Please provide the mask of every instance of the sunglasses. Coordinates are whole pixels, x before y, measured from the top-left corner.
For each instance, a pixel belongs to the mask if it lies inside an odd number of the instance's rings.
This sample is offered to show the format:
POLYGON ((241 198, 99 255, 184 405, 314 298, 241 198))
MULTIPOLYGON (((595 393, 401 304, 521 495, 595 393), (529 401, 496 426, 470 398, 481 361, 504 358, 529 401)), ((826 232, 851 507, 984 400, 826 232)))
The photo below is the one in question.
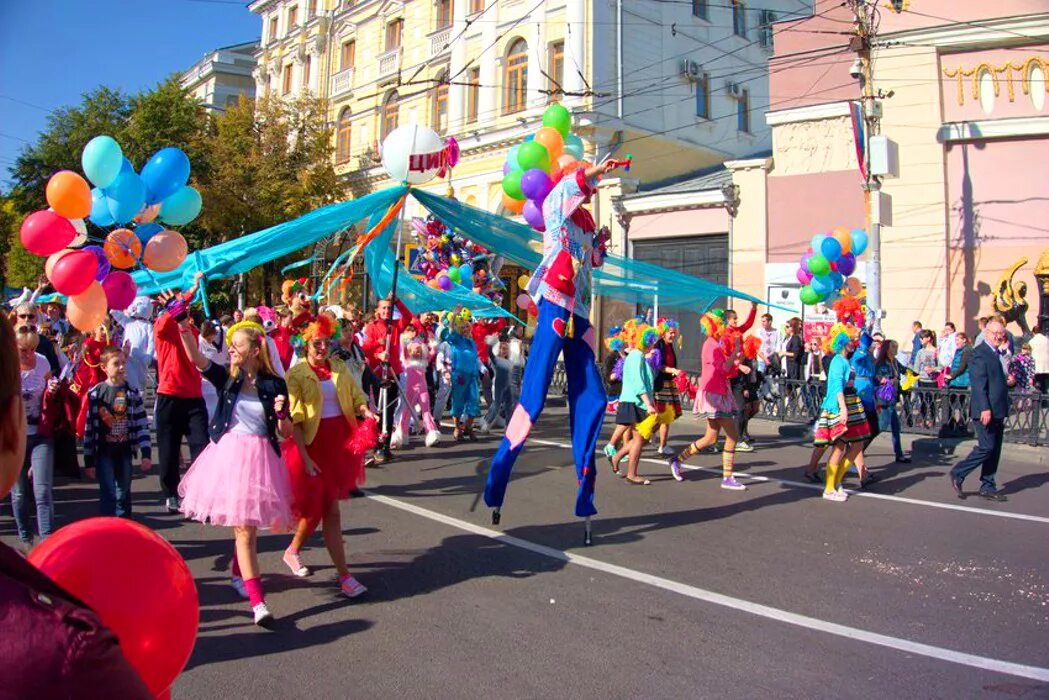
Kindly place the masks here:
POLYGON ((16 318, 27 320, 35 320, 38 316, 34 313, 19 313, 16 318))

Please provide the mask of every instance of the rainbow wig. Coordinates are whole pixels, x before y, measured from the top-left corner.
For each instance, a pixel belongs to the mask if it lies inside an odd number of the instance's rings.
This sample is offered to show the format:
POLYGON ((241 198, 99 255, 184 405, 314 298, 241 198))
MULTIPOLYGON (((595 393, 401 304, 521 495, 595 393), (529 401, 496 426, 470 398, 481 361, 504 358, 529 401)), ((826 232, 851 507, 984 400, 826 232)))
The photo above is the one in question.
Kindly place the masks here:
POLYGON ((700 325, 704 334, 716 340, 720 339, 724 332, 726 327, 722 316, 715 312, 721 310, 716 310, 703 314, 700 319, 700 325))
POLYGON ((620 335, 627 347, 632 348, 636 346, 636 337, 639 331, 645 325, 637 318, 633 318, 627 320, 623 325, 620 335))
POLYGON ((608 350, 612 352, 620 352, 626 349, 626 343, 622 336, 623 328, 618 326, 610 329, 605 341, 605 345, 608 350))
POLYGON ((301 336, 305 342, 309 342, 315 339, 332 339, 336 337, 340 329, 337 323, 331 318, 324 314, 320 314, 306 327, 301 336))
POLYGON ((829 350, 835 354, 839 354, 856 338, 858 334, 855 328, 847 324, 839 323, 833 325, 824 341, 823 346, 825 350, 829 350))
POLYGON ((680 328, 679 323, 675 320, 667 318, 662 318, 657 321, 656 328, 661 336, 672 330, 679 330, 680 328))
POLYGON ((635 338, 635 343, 634 347, 644 352, 649 350, 659 341, 660 337, 658 330, 654 327, 641 324, 638 328, 635 338))

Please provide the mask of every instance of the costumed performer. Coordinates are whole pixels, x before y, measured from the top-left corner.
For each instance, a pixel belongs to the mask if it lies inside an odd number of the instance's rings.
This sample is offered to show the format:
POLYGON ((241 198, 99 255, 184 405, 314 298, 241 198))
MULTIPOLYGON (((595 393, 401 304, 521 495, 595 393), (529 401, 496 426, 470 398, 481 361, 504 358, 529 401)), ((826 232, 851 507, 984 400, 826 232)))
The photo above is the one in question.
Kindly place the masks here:
POLYGON ((427 385, 426 376, 429 365, 430 348, 424 336, 418 333, 419 328, 413 324, 407 327, 402 336, 405 399, 402 403, 398 426, 391 441, 393 447, 407 445, 410 440, 410 423, 412 416, 417 414, 422 422, 422 427, 425 431, 425 443, 428 448, 434 446, 440 442, 440 432, 431 412, 429 391, 427 385))
POLYGON ((675 382, 678 375, 683 373, 677 366, 677 359, 674 344, 679 336, 680 331, 678 322, 668 318, 660 318, 655 326, 660 336, 655 346, 662 358, 662 366, 654 378, 654 398, 657 411, 661 414, 668 410, 672 411, 673 419, 661 421, 659 427, 659 444, 658 453, 664 457, 672 457, 674 453, 667 445, 670 425, 682 415, 680 393, 675 382))
POLYGON ((233 528, 235 541, 231 584, 240 596, 249 599, 256 625, 269 627, 274 619, 266 604, 257 556, 257 528, 285 531, 294 523, 291 507, 292 493, 287 469, 281 457, 280 441, 293 432, 288 412, 288 391, 284 380, 277 376, 266 346, 262 327, 248 321, 234 324, 227 333, 229 368, 209 360, 201 353, 187 318, 180 318, 178 325, 185 353, 219 392, 216 410, 209 427, 210 442, 193 463, 178 487, 182 514, 204 523, 233 528))
POLYGON ((649 485, 652 481, 638 477, 637 468, 643 446, 650 440, 657 425, 659 412, 654 401, 654 371, 648 357, 661 336, 654 327, 640 327, 635 335, 634 346, 627 355, 623 368, 623 386, 616 418, 617 427, 628 426, 632 428, 622 448, 610 460, 613 473, 620 474, 620 462, 624 456, 628 456, 627 482, 636 485, 649 485))
POLYGON ((407 307, 398 299, 396 303, 396 314, 391 299, 387 298, 377 302, 374 319, 362 328, 361 346, 366 356, 369 368, 379 378, 380 386, 377 402, 380 418, 379 448, 374 455, 376 463, 381 464, 392 460, 391 443, 399 394, 397 379, 402 372, 401 359, 400 336, 413 318, 407 307))
MULTIPOLYGON (((592 267, 603 265, 607 243, 607 230, 597 231, 593 218, 583 205, 591 199, 598 177, 620 165, 613 160, 600 165, 564 175, 544 200, 544 258, 531 276, 527 291, 538 307, 538 320, 523 378, 521 397, 490 467, 484 494, 486 504, 495 509, 493 521, 498 522, 511 471, 535 422, 542 412, 557 359, 563 356, 567 379, 573 453, 579 485, 575 505, 575 515, 587 518, 597 512, 594 503, 595 468, 594 454, 607 403, 604 385, 596 364, 596 339, 589 320, 592 285, 592 267)), ((589 527, 585 542, 590 542, 589 527)))
POLYGON ((297 577, 309 576, 310 570, 301 563, 300 551, 318 525, 322 523, 325 545, 337 572, 339 589, 350 599, 368 590, 348 571, 343 540, 339 503, 365 482, 364 456, 377 442, 376 421, 367 407, 367 399, 343 361, 329 355, 336 331, 335 321, 322 313, 303 332, 306 350, 305 361, 297 363, 287 374, 291 418, 294 425, 291 440, 284 441, 283 452, 291 478, 294 496, 293 509, 298 521, 296 532, 282 559, 297 577))
POLYGON ((449 313, 448 328, 446 339, 451 377, 451 408, 454 424, 453 439, 458 442, 464 439, 476 443, 477 438, 473 430, 474 421, 480 414, 480 377, 488 371, 478 356, 475 342, 471 333, 471 316, 469 310, 464 309, 449 313))
MULTIPOLYGON (((606 339, 606 348, 610 351, 603 368, 608 390, 607 407, 606 411, 618 415, 619 398, 622 392, 623 374, 626 356, 633 347, 640 319, 634 318, 626 321, 622 327, 613 327, 606 339)), ((610 438, 603 451, 610 465, 618 450, 622 439, 629 441, 633 423, 620 424, 618 420, 610 438)))
POLYGON ((707 427, 704 436, 691 444, 669 463, 674 480, 682 481, 681 464, 705 449, 715 444, 721 431, 725 432, 725 443, 722 452, 722 488, 730 490, 746 490, 745 486, 734 477, 735 448, 738 437, 735 420, 735 404, 729 386, 729 378, 736 369, 741 357, 741 338, 739 332, 724 325, 721 315, 716 310, 705 314, 700 319, 701 326, 707 337, 702 348, 702 369, 696 399, 693 405, 693 413, 707 420, 707 427))

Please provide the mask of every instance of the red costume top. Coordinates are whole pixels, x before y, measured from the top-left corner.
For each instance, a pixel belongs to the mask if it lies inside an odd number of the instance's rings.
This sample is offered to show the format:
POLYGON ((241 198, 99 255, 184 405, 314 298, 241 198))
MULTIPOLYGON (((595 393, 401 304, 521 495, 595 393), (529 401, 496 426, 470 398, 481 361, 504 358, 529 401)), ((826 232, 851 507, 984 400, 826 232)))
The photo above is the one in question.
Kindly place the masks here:
MULTIPOLYGON (((202 398, 202 381, 200 372, 187 355, 183 346, 178 322, 165 310, 157 319, 154 325, 156 355, 158 370, 158 384, 157 393, 178 398, 202 398)), ((199 335, 199 330, 190 326, 195 342, 199 335)))
POLYGON ((398 320, 391 317, 390 324, 380 319, 374 319, 364 326, 362 331, 363 339, 361 346, 365 354, 367 363, 370 369, 378 374, 382 362, 378 357, 379 353, 385 351, 388 332, 392 334, 390 349, 389 364, 394 373, 398 375, 402 372, 400 337, 401 333, 413 322, 413 315, 401 301, 397 299, 396 306, 401 315, 398 320))
POLYGON ((486 319, 482 319, 473 324, 472 329, 472 335, 476 346, 479 359, 481 363, 488 364, 490 360, 490 347, 487 341, 488 337, 499 334, 506 326, 506 320, 502 318, 492 320, 486 319))

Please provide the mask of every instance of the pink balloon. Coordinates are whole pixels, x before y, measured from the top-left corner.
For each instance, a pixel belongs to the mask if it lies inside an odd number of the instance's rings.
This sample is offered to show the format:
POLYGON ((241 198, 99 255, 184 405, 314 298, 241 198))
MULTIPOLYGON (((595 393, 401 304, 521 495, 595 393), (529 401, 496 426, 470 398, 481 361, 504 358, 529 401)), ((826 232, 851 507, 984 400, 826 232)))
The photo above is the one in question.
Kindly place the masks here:
POLYGON ((93 252, 84 250, 75 250, 59 258, 51 268, 51 274, 49 278, 55 290, 61 294, 68 296, 74 296, 85 292, 95 280, 98 264, 97 258, 93 252))
POLYGON ((526 311, 529 307, 531 303, 531 299, 528 294, 523 293, 518 295, 516 302, 518 309, 526 311))
POLYGON ((20 237, 22 244, 27 251, 33 254, 46 257, 63 249, 69 245, 77 235, 76 229, 70 220, 50 210, 42 210, 30 214, 23 222, 20 229, 20 237))
POLYGON ((102 286, 105 293, 109 308, 119 310, 129 307, 137 295, 137 286, 130 274, 126 272, 116 270, 110 272, 102 282, 102 286))
POLYGON ((803 285, 809 284, 813 277, 811 273, 804 269, 799 267, 796 273, 796 276, 799 282, 803 285))

